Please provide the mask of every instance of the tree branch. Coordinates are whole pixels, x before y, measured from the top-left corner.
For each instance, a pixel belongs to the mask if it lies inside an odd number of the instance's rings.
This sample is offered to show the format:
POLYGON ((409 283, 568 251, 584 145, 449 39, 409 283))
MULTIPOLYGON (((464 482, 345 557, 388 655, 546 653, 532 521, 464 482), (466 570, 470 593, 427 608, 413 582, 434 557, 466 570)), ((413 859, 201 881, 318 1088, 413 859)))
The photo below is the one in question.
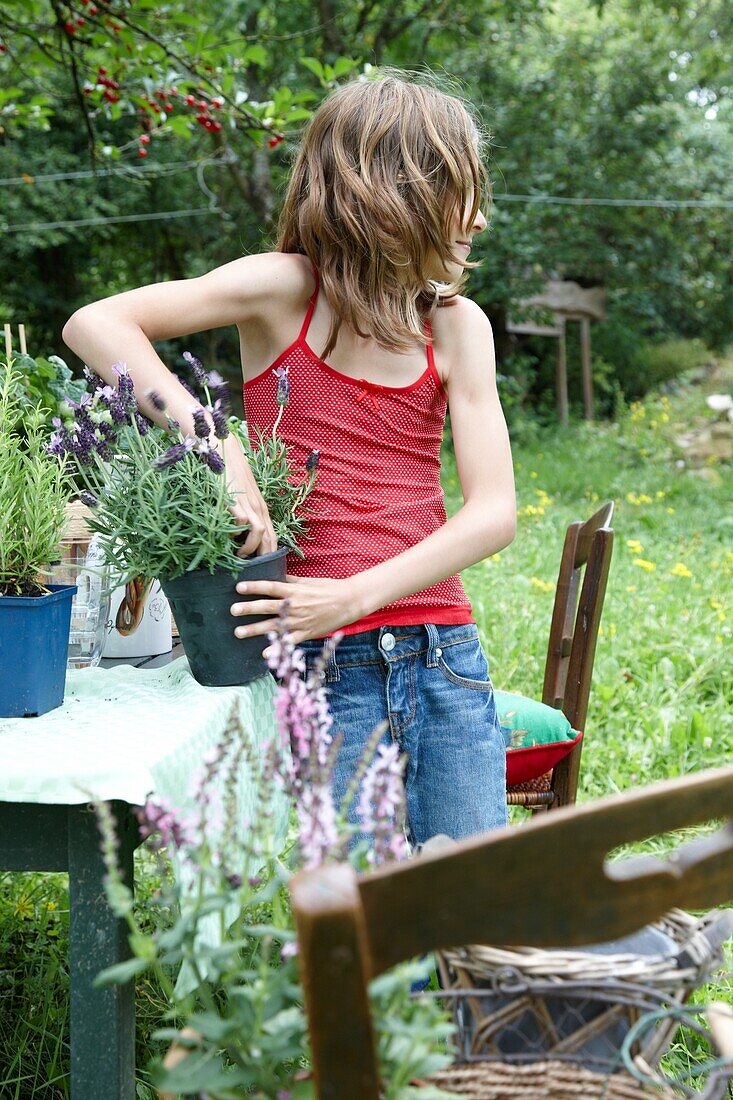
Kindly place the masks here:
POLYGON ((51 5, 55 15, 58 31, 68 48, 70 60, 72 81, 77 102, 81 112, 87 134, 87 141, 92 164, 96 164, 95 134, 83 92, 78 70, 72 37, 66 31, 64 25, 66 21, 60 7, 59 0, 51 0, 51 5))

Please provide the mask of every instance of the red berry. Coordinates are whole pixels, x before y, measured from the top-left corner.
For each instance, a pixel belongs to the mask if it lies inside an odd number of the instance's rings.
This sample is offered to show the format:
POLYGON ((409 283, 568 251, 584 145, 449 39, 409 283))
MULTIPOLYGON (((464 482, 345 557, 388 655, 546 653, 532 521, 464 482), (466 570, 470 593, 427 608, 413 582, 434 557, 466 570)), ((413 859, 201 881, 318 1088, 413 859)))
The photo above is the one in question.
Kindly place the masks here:
POLYGON ((91 5, 89 8, 89 14, 93 16, 97 15, 99 10, 95 5, 91 5))
POLYGON ((215 109, 220 109, 223 105, 223 101, 218 98, 214 98, 211 102, 211 107, 215 109))
POLYGON ((64 25, 67 33, 71 35, 75 33, 76 28, 74 22, 66 22, 64 25))
POLYGON ((267 143, 268 147, 272 149, 281 143, 284 139, 284 135, 276 135, 269 139, 267 143))
POLYGON ((7 52, 8 46, 4 43, 0 43, 0 53, 2 53, 7 52))
POLYGON ((141 157, 147 157, 148 153, 146 149, 141 147, 138 151, 138 156, 141 157))
POLYGON ((115 32, 119 32, 123 29, 121 24, 113 23, 112 28, 115 32))
POLYGON ((104 76, 107 74, 108 70, 104 67, 99 67, 98 70, 98 74, 99 72, 100 76, 104 76))
POLYGON ((192 106, 196 103, 195 98, 192 94, 190 94, 186 96, 185 101, 187 105, 192 106))
POLYGON ((222 127, 222 125, 220 122, 216 121, 217 122, 212 122, 211 127, 213 131, 217 132, 221 131, 222 127))
POLYGON ((165 103, 164 108, 166 112, 172 112, 174 108, 173 109, 173 105, 169 102, 165 103))
POLYGON ((210 120, 206 116, 199 114, 196 116, 196 120, 200 125, 204 125, 210 120))
POLYGON ((204 101, 200 101, 197 105, 199 111, 203 113, 207 111, 208 104, 204 101))
POLYGON ((86 95, 91 95, 94 90, 94 88, 90 86, 85 86, 83 89, 83 93, 86 95))
POLYGON ((86 21, 83 17, 80 17, 76 19, 76 25, 80 27, 84 26, 86 21))
POLYGON ((146 134, 141 134, 139 138, 139 142, 144 145, 150 144, 150 136, 146 134))

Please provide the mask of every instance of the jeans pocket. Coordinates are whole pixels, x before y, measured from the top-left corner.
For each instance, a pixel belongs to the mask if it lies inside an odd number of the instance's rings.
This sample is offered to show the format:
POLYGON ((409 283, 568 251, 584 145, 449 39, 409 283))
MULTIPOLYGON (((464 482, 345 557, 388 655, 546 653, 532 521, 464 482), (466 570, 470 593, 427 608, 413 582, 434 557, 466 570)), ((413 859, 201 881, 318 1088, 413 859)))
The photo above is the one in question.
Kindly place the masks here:
POLYGON ((477 637, 445 646, 441 649, 438 661, 438 667, 443 676, 451 683, 475 691, 494 691, 489 673, 488 664, 479 639, 477 637))

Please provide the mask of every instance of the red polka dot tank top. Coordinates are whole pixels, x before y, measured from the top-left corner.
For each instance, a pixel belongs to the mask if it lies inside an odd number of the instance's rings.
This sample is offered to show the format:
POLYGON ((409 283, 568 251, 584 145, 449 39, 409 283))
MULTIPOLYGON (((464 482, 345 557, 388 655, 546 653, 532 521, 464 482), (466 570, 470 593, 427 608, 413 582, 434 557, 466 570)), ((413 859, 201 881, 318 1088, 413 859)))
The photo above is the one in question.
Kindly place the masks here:
MULTIPOLYGON (((438 529, 447 520, 440 478, 440 452, 446 409, 446 396, 435 367, 431 344, 427 345, 427 367, 419 379, 407 387, 388 387, 349 377, 331 368, 307 344, 307 335, 318 292, 317 282, 298 338, 269 367, 244 385, 245 412, 250 439, 256 441, 258 431, 270 431, 278 412, 276 368, 287 371, 291 394, 278 430, 290 449, 296 468, 303 468, 312 449, 320 453, 315 487, 309 499, 308 537, 301 545, 305 558, 290 554, 287 569, 295 575, 344 579, 400 554, 438 529)), ((383 625, 450 624, 473 622, 471 608, 458 574, 417 593, 400 599, 346 627, 344 633, 353 634, 383 625)))

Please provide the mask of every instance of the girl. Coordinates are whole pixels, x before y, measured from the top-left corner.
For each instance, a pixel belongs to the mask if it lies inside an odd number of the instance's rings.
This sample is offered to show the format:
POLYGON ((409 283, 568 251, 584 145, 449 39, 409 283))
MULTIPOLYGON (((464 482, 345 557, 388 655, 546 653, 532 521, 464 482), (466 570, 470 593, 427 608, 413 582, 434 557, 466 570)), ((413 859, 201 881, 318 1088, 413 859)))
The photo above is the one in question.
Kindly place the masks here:
MULTIPOLYGON (((335 796, 344 794, 365 739, 379 721, 408 757, 405 779, 409 828, 416 844, 440 832, 459 838, 505 823, 505 748, 496 717, 491 680, 458 571, 504 548, 514 536, 515 502, 509 441, 497 394, 491 328, 482 310, 458 293, 468 270, 472 238, 487 227, 481 208, 485 183, 477 128, 462 102, 431 87, 389 75, 341 87, 322 104, 306 128, 285 201, 275 252, 236 260, 199 278, 147 286, 83 307, 64 328, 64 341, 106 380, 113 381, 111 365, 124 357, 140 396, 155 389, 185 432, 193 430, 190 395, 158 357, 151 343, 233 323, 239 328, 246 418, 250 432, 272 427, 277 383, 286 375, 293 389, 279 428, 300 463, 316 448, 320 463, 304 560, 292 559, 288 581, 239 584, 238 593, 258 596, 257 601, 232 605, 233 616, 267 613, 269 621, 237 625, 235 635, 265 637, 286 598, 290 630, 311 661, 323 637, 341 629, 345 636, 326 672, 335 728, 345 734, 336 769, 335 796), (447 522, 440 483, 440 446, 448 406, 464 504, 447 522)), ((242 554, 275 550, 272 525, 241 448, 231 434, 221 445, 237 519, 249 528, 242 554)), ((161 415, 141 397, 144 412, 159 421, 161 415)))

